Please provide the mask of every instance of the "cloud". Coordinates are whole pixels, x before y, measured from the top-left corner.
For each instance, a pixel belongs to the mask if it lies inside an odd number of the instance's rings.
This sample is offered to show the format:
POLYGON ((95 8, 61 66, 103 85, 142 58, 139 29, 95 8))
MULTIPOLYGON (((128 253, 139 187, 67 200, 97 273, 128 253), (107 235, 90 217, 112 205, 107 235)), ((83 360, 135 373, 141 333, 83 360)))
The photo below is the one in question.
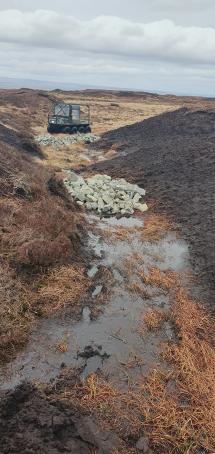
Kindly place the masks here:
POLYGON ((0 41, 6 43, 18 43, 24 45, 36 47, 64 49, 95 54, 127 56, 133 58, 141 58, 165 61, 211 64, 215 64, 215 29, 211 27, 185 27, 177 25, 172 20, 164 20, 148 23, 139 23, 112 16, 101 16, 88 21, 82 21, 70 16, 51 11, 41 10, 30 12, 22 12, 18 10, 9 10, 0 12, 0 41))
POLYGON ((183 10, 184 7, 185 11, 185 15, 187 11, 188 10, 192 9, 193 11, 198 9, 203 10, 205 10, 205 8, 213 8, 214 6, 214 0, 151 0, 153 5, 170 10, 178 9, 183 10))
MULTIPOLYGON (((22 12, 18 10, 5 10, 0 12, 0 59, 1 63, 0 76, 5 77, 25 78, 52 81, 60 88, 61 82, 70 83, 80 83, 86 86, 91 85, 126 88, 139 88, 147 91, 157 91, 189 93, 200 93, 210 95, 214 93, 215 62, 215 29, 211 27, 190 27, 178 25, 173 21, 168 19, 145 23, 129 20, 114 16, 101 16, 88 20, 81 20, 69 15, 61 14, 54 11, 39 10, 31 12, 22 12)), ((167 4, 169 0, 150 0, 159 5, 167 4)), ((181 4, 186 0, 180 0, 181 4)))

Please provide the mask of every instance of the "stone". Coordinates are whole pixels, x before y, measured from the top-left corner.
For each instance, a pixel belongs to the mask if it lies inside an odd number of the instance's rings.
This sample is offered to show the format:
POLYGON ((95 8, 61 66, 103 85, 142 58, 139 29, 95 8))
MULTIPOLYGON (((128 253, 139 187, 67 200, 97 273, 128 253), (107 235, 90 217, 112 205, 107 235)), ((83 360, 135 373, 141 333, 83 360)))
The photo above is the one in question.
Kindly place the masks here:
POLYGON ((71 171, 69 173, 69 181, 72 182, 77 182, 80 178, 75 172, 71 171))
POLYGON ((134 208, 142 212, 144 212, 148 210, 148 207, 146 203, 143 204, 139 203, 135 203, 134 206, 134 208))
POLYGON ((75 191, 76 190, 82 190, 85 186, 85 184, 84 179, 82 182, 81 179, 79 180, 78 181, 73 183, 72 185, 70 182, 70 187, 73 187, 75 191))
POLYGON ((90 210, 93 209, 91 210, 96 210, 98 207, 97 203, 93 202, 87 202, 86 204, 86 208, 90 210))
POLYGON ((130 198, 130 195, 129 194, 124 192, 122 196, 122 199, 127 200, 131 199, 130 198))
MULTIPOLYGON (((90 416, 85 416, 80 418, 79 418, 76 424, 78 431, 79 439, 84 440, 92 445, 97 447, 98 454, 109 454, 114 452, 118 452, 121 447, 121 442, 117 435, 110 431, 103 430, 92 420, 90 416)), ((69 452, 79 452, 84 454, 85 451, 80 449, 72 450, 69 452)))
POLYGON ((87 274, 89 278, 91 278, 95 277, 95 276, 97 273, 99 269, 97 265, 92 266, 88 271, 87 274))
POLYGON ((84 202, 86 199, 85 195, 83 193, 79 192, 75 194, 75 198, 82 202, 84 202))
POLYGON ((51 134, 47 134, 45 135, 37 136, 35 139, 38 143, 44 146, 52 145, 56 149, 64 147, 77 142, 86 142, 90 143, 98 141, 101 137, 94 135, 96 134, 80 134, 68 135, 64 135, 64 137, 60 138, 56 136, 52 136, 51 134))
POLYGON ((108 195, 102 195, 102 198, 105 203, 109 205, 113 204, 112 203, 112 200, 110 196, 108 195))
POLYGON ((142 197, 140 192, 146 192, 137 186, 127 182, 123 179, 118 179, 112 180, 110 176, 97 174, 85 180, 74 172, 69 170, 67 173, 67 177, 64 182, 68 189, 68 190, 77 202, 78 205, 85 205, 88 210, 95 210, 99 213, 116 214, 120 213, 122 215, 133 214, 135 208, 136 209, 142 212, 146 211, 147 207, 146 203, 140 203, 139 201, 142 197))
POLYGON ((101 197, 98 199, 98 207, 99 209, 103 209, 104 207, 104 203, 101 197))
POLYGON ((119 209, 117 205, 113 205, 112 212, 114 214, 118 213, 119 211, 119 209))
POLYGON ((97 202, 95 201, 97 200, 95 196, 91 194, 85 193, 88 200, 93 202, 97 202))
POLYGON ((145 194, 145 190, 137 186, 137 188, 136 192, 140 194, 142 196, 146 195, 145 194))
POLYGON ((149 453, 149 448, 148 439, 145 437, 140 437, 140 438, 136 444, 136 447, 138 451, 143 453, 145 454, 149 453))
POLYGON ((133 208, 129 208, 126 210, 128 214, 133 214, 134 212, 133 208))
POLYGON ((134 197, 132 199, 133 203, 138 203, 141 198, 141 195, 139 193, 135 193, 134 197))
POLYGON ((94 290, 92 294, 92 296, 93 298, 97 296, 101 293, 103 286, 101 285, 97 285, 94 290))
POLYGON ((112 206, 110 205, 105 205, 103 209, 104 213, 107 212, 111 211, 112 210, 112 206))

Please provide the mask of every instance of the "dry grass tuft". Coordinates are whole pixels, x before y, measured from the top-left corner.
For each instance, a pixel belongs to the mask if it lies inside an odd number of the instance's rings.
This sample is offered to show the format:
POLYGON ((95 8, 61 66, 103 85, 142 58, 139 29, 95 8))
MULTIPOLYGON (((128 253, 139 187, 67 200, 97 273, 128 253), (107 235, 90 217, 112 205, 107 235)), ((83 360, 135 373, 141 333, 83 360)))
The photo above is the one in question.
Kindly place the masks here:
POLYGON ((57 344, 56 349, 61 353, 66 353, 68 349, 68 345, 66 340, 62 339, 62 341, 57 344))
POLYGON ((144 226, 141 230, 140 232, 140 236, 142 241, 147 241, 154 242, 158 241, 164 237, 168 231, 173 230, 173 225, 167 218, 162 215, 160 215, 152 213, 153 214, 146 215, 148 216, 144 218, 144 226))
POLYGON ((150 268, 147 274, 142 271, 139 272, 139 275, 143 281, 146 285, 156 286, 161 288, 164 290, 168 290, 173 289, 179 286, 180 282, 179 274, 173 271, 162 271, 158 268, 154 267, 151 268, 150 268))
POLYGON ((129 284, 128 283, 127 287, 129 291, 136 294, 141 296, 144 299, 150 299, 152 295, 151 294, 148 290, 145 289, 142 285, 137 282, 134 282, 129 284))
POLYGON ((144 259, 142 255, 134 252, 135 253, 130 254, 124 259, 122 264, 123 266, 123 270, 125 274, 128 278, 135 274, 142 264, 144 259))
POLYGON ((33 322, 34 318, 31 310, 34 300, 34 296, 30 289, 17 277, 15 272, 6 265, 0 265, 0 360, 4 361, 14 355, 16 348, 24 344, 27 338, 29 330, 33 322))
POLYGON ((43 282, 38 292, 42 311, 44 313, 52 313, 66 306, 71 305, 79 305, 81 297, 83 299, 87 292, 89 288, 90 284, 90 280, 86 276, 86 271, 84 267, 76 265, 71 265, 67 266, 64 266, 57 268, 48 275, 43 282))
POLYGON ((104 240, 108 242, 109 243, 113 244, 118 241, 126 241, 130 239, 131 235, 135 233, 134 229, 121 227, 122 226, 113 226, 110 228, 102 229, 98 229, 96 230, 100 233, 104 240))
POLYGON ((145 314, 144 318, 144 322, 148 330, 150 330, 150 331, 159 329, 167 318, 167 315, 163 310, 159 309, 151 309, 145 314))

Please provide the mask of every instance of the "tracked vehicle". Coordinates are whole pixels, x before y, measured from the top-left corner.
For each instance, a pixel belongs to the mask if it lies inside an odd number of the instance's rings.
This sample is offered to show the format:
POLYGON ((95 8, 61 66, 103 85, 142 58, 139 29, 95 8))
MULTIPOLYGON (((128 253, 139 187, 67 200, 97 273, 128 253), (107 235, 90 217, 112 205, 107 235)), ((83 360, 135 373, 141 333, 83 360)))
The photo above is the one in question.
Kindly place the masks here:
POLYGON ((50 133, 64 133, 68 134, 85 133, 91 132, 90 121, 90 109, 89 105, 82 107, 78 104, 69 104, 61 102, 62 103, 55 103, 51 112, 48 117, 48 122, 47 131, 50 133))

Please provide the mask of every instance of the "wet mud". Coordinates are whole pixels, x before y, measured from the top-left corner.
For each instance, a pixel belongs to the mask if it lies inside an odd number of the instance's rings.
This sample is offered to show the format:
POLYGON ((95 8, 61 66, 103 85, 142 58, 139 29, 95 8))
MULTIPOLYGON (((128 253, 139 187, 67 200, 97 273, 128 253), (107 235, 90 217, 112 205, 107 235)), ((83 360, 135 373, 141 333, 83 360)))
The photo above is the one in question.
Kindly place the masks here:
MULTIPOLYGON (((114 433, 102 429, 95 420, 86 414, 81 412, 70 403, 57 399, 54 388, 48 387, 41 390, 30 384, 23 383, 13 391, 6 394, 0 401, 0 450, 1 454, 10 454, 14 453, 31 454, 56 454, 63 453, 92 454, 96 452, 103 454, 108 454, 121 447, 121 443, 118 437, 114 433)), ((76 380, 76 376, 71 375, 68 380, 71 386, 76 380)))
POLYGON ((165 322, 163 328, 157 332, 150 332, 142 336, 143 319, 146 312, 149 308, 160 308, 169 309, 171 294, 155 286, 147 286, 147 292, 145 296, 146 287, 141 283, 138 273, 140 266, 146 274, 150 267, 155 266, 162 270, 169 270, 180 272, 181 276, 185 276, 190 269, 188 249, 187 244, 181 240, 173 233, 168 233, 156 243, 140 240, 136 227, 144 229, 144 217, 98 219, 93 214, 89 218, 89 223, 91 230, 89 234, 89 246, 94 252, 95 259, 89 267, 88 276, 94 278, 98 275, 97 284, 92 290, 91 297, 96 307, 98 297, 102 294, 103 284, 99 281, 100 269, 106 268, 110 270, 113 277, 112 285, 107 301, 102 306, 100 315, 95 319, 92 313, 92 305, 84 307, 81 321, 75 323, 72 317, 67 313, 57 317, 43 320, 32 335, 27 346, 16 359, 1 370, 0 381, 2 390, 11 389, 18 385, 24 380, 36 382, 49 382, 57 377, 63 367, 82 368, 81 379, 86 378, 90 373, 101 370, 104 376, 114 381, 120 387, 125 387, 130 379, 135 381, 139 380, 155 366, 166 367, 159 357, 160 346, 162 342, 174 339, 174 332, 169 322, 165 322), (116 239, 110 242, 108 236, 112 229, 120 227, 134 229, 129 239, 116 239), (132 290, 135 283, 142 288, 143 295, 132 290), (127 269, 130 260, 134 262, 131 271, 127 269), (132 361, 133 368, 128 367, 132 361))

